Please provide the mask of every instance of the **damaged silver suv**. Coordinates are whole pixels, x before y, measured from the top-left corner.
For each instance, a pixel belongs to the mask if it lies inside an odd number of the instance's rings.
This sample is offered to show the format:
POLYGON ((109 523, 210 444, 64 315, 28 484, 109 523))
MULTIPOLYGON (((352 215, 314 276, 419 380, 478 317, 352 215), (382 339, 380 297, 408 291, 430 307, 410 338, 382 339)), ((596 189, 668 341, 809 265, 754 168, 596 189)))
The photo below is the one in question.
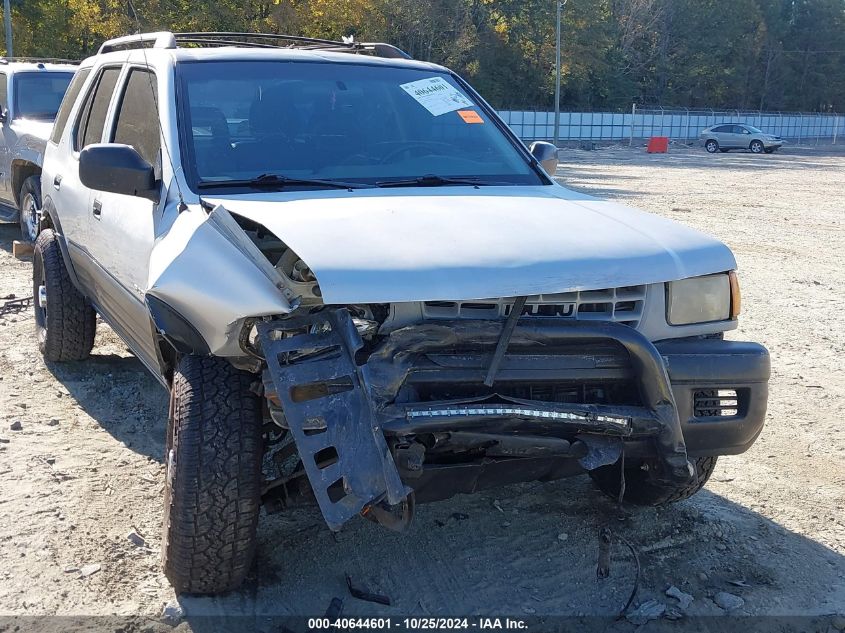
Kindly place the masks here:
POLYGON ((97 312, 171 393, 166 462, 164 567, 177 591, 214 594, 238 586, 252 563, 260 507, 272 513, 315 502, 333 531, 358 514, 398 531, 411 522, 416 503, 514 482, 556 479, 587 472, 604 492, 637 504, 658 504, 687 498, 703 486, 720 455, 740 453, 753 444, 764 423, 770 360, 758 344, 726 341, 722 333, 736 328, 740 302, 735 259, 725 244, 676 223, 569 190, 555 183, 556 149, 541 142, 527 149, 468 84, 444 67, 412 60, 393 46, 227 33, 158 33, 111 40, 81 66, 44 160, 43 224, 33 261, 39 347, 48 361, 82 360, 92 351, 97 312))

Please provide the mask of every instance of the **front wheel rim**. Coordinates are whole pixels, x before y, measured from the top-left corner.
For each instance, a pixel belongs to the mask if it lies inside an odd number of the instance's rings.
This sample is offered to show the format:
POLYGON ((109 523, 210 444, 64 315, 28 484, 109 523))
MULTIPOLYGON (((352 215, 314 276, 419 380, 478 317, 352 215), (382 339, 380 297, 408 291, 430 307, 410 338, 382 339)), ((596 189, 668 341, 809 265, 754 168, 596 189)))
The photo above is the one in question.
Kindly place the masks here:
POLYGON ((759 153, 762 151, 763 147, 761 143, 753 143, 751 147, 751 151, 755 153, 759 153))
POLYGON ((38 219, 38 211, 34 196, 30 193, 26 193, 21 205, 21 223, 25 233, 25 237, 32 241, 37 237, 38 219))
POLYGON ((37 332, 40 346, 45 345, 47 334, 47 289, 46 273, 43 258, 37 250, 36 257, 33 268, 33 287, 35 317, 37 332))

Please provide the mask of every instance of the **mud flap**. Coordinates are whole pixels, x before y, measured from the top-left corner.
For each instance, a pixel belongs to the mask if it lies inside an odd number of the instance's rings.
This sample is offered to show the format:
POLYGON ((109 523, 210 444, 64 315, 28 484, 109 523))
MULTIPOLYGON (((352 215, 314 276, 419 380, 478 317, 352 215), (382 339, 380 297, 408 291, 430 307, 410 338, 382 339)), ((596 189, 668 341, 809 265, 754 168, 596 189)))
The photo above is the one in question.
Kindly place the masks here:
POLYGON ((403 501, 410 491, 402 482, 373 409, 365 374, 355 363, 355 353, 363 344, 347 310, 325 310, 316 315, 263 322, 257 325, 258 335, 268 368, 305 470, 325 520, 331 530, 336 530, 370 504, 383 501, 393 506, 403 501))

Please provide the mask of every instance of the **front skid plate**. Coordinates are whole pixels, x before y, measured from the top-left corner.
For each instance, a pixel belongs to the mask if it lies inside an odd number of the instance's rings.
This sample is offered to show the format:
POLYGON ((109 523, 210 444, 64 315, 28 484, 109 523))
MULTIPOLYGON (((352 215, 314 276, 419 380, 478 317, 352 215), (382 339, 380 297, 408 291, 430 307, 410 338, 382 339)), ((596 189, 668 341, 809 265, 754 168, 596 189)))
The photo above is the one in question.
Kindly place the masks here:
POLYGON ((362 342, 348 312, 344 310, 325 310, 313 316, 263 322, 257 325, 260 343, 305 471, 329 529, 336 530, 370 503, 384 500, 393 505, 400 503, 409 492, 402 482, 374 413, 366 378, 354 362, 354 356, 362 342))

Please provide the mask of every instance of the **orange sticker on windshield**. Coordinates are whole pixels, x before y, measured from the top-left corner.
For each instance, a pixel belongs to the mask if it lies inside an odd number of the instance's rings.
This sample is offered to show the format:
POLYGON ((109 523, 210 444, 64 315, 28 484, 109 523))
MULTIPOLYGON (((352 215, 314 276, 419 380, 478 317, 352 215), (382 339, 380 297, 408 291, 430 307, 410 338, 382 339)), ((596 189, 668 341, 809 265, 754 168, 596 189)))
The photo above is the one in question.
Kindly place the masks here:
POLYGON ((483 124, 484 121, 477 112, 470 110, 457 110, 458 113, 465 123, 472 124, 483 124))

